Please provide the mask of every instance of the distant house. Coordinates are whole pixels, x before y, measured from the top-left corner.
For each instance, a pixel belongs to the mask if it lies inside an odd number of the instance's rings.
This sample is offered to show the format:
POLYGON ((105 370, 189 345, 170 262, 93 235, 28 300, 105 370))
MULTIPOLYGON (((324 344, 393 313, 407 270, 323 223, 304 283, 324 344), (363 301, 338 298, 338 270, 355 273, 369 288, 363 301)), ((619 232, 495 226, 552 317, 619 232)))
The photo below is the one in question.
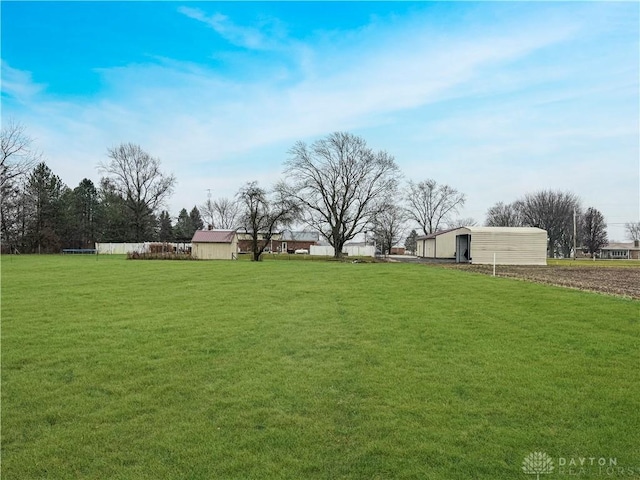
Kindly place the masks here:
POLYGON ((295 231, 285 230, 282 234, 280 240, 274 243, 274 251, 291 253, 297 250, 305 250, 309 253, 311 245, 317 245, 319 242, 319 233, 311 231, 295 231))
MULTIPOLYGON (((237 231, 238 241, 238 251, 241 253, 248 253, 252 252, 252 233, 245 231, 237 231)), ((264 250, 268 252, 271 251, 271 247, 274 241, 278 241, 280 238, 280 234, 275 232, 269 242, 266 239, 267 235, 264 233, 259 233, 258 238, 259 246, 261 247, 268 243, 267 247, 264 250)))
POLYGON ((487 264, 493 263, 494 255, 497 264, 508 265, 546 265, 547 237, 547 231, 532 227, 480 227, 470 226, 446 230, 429 235, 417 237, 417 253, 419 257, 454 261, 458 263, 487 264))
POLYGON ((397 245, 391 247, 391 251, 390 254, 393 255, 404 255, 405 253, 405 248, 406 247, 397 245))
POLYGON ((238 249, 238 241, 237 232, 230 230, 197 230, 194 235, 191 242, 192 246, 192 256, 199 259, 224 259, 229 260, 234 259, 238 249))
MULTIPOLYGON (((270 240, 267 242, 265 234, 259 234, 260 247, 266 243, 265 251, 276 253, 293 253, 297 250, 303 250, 310 251, 310 246, 319 244, 319 233, 310 231, 297 231, 285 230, 281 233, 274 233, 270 240)), ((247 232, 239 232, 239 251, 243 253, 252 252, 252 242, 251 233, 247 232)))
POLYGON ((635 242, 621 243, 611 243, 601 248, 600 253, 600 258, 605 259, 640 259, 640 241, 633 241, 635 242))

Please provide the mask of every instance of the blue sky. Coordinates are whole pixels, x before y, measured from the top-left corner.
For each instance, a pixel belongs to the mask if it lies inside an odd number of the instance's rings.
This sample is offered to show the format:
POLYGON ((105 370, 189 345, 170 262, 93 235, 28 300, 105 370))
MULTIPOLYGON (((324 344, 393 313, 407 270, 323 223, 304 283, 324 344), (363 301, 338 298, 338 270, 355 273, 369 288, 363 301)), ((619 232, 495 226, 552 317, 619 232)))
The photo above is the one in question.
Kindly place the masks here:
POLYGON ((134 141, 162 161, 163 169, 175 173, 179 184, 168 206, 173 216, 182 208, 204 203, 209 188, 214 196, 232 196, 245 181, 256 180, 267 186, 280 177, 288 149, 298 140, 310 142, 334 131, 347 131, 363 136, 371 146, 394 155, 407 180, 435 179, 464 191, 469 201, 459 216, 484 221, 486 210, 498 201, 510 202, 526 193, 545 188, 569 190, 580 196, 584 205, 601 209, 609 224, 609 238, 623 240, 623 223, 640 219, 639 2, 520 2, 233 2, 1 2, 2 123, 12 118, 24 124, 44 153, 48 165, 73 189, 84 177, 99 181, 98 163, 105 160, 107 147, 134 141))

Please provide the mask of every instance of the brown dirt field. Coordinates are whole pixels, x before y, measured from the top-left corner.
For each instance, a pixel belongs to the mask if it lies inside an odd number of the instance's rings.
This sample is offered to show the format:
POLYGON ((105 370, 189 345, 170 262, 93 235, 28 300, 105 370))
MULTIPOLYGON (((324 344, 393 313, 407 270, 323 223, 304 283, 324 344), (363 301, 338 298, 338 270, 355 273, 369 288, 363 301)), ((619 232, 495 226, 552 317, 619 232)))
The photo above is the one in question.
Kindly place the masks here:
MULTIPOLYGON (((536 282, 614 295, 640 299, 640 268, 616 267, 595 267, 577 266, 573 267, 561 266, 498 266, 496 268, 496 276, 516 278, 536 282)), ((472 265, 450 264, 445 268, 453 268, 491 275, 494 268, 490 265, 472 265)))

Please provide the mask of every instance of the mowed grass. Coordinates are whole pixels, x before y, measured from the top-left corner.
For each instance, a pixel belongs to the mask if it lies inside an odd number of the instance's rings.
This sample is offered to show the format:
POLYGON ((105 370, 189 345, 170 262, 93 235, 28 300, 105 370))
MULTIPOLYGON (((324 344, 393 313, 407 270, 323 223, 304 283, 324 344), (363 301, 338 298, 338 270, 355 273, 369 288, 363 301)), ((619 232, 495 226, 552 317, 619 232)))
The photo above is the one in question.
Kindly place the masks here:
POLYGON ((2 259, 2 479, 13 479, 506 479, 523 478, 522 461, 530 452, 542 451, 554 457, 616 457, 619 466, 640 467, 640 303, 630 300, 419 265, 321 262, 127 261, 121 257, 23 256, 2 259))

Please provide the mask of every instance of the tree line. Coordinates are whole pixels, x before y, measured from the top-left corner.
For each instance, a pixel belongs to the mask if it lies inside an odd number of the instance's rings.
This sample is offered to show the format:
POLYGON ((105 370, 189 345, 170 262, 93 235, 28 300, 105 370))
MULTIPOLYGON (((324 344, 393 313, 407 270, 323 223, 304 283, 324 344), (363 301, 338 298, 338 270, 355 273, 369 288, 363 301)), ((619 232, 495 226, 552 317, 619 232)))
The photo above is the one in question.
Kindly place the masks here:
MULTIPOLYGON (((195 231, 209 225, 213 228, 244 230, 252 239, 254 259, 259 260, 272 235, 292 226, 305 226, 321 233, 339 257, 345 243, 362 235, 385 253, 404 239, 406 248, 414 250, 418 233, 426 235, 448 228, 475 225, 475 219, 456 217, 466 201, 466 196, 453 187, 429 179, 402 184, 402 175, 391 153, 371 149, 363 138, 347 132, 335 132, 310 144, 298 142, 289 150, 282 177, 272 188, 264 188, 253 180, 242 186, 234 198, 209 199, 188 211, 183 208, 175 220, 162 208, 174 190, 176 178, 161 172, 160 161, 137 145, 126 143, 107 149, 107 160, 97 165, 102 176, 97 187, 90 179, 83 179, 76 188, 70 189, 45 164, 21 125, 10 123, 2 132, 2 154, 0 175, 3 249, 25 252, 56 252, 63 248, 90 248, 96 242, 188 241, 195 231), (415 226, 406 238, 407 226, 415 226)), ((546 190, 526 195, 510 204, 499 202, 488 210, 486 226, 535 226, 548 230, 550 255, 568 256, 574 243, 574 214, 578 226, 575 232, 577 244, 595 252, 607 241, 603 215, 593 207, 582 211, 579 198, 571 193, 546 190)))
POLYGON ((44 162, 40 162, 25 177, 24 182, 13 183, 4 191, 1 206, 1 231, 3 252, 24 253, 58 253, 63 248, 94 248, 95 242, 190 241, 196 229, 202 228, 203 224, 197 206, 189 213, 183 208, 174 226, 165 210, 156 215, 153 210, 134 198, 123 195, 111 178, 102 178, 98 187, 90 180, 85 178, 74 188, 67 187, 58 176, 54 174, 44 162))
POLYGON ((520 227, 525 226, 538 227, 547 231, 548 241, 548 257, 560 256, 567 258, 571 256, 574 246, 585 249, 587 254, 594 254, 608 243, 606 225, 603 214, 593 206, 583 210, 580 199, 574 193, 550 190, 544 190, 533 193, 527 194, 508 205, 500 201, 488 210, 486 224, 492 226, 520 227))
POLYGON ((176 181, 174 176, 164 174, 160 169, 160 161, 134 144, 122 144, 107 151, 108 160, 98 165, 102 178, 97 186, 89 179, 85 178, 74 188, 70 188, 42 161, 42 154, 34 149, 32 140, 27 134, 23 125, 10 121, 2 131, 0 142, 0 179, 1 197, 0 208, 2 248, 3 252, 38 253, 58 252, 63 248, 93 248, 96 242, 126 242, 190 240, 196 228, 202 228, 202 220, 195 206, 188 215, 184 208, 175 226, 168 228, 166 223, 167 211, 157 211, 172 193, 176 181))

